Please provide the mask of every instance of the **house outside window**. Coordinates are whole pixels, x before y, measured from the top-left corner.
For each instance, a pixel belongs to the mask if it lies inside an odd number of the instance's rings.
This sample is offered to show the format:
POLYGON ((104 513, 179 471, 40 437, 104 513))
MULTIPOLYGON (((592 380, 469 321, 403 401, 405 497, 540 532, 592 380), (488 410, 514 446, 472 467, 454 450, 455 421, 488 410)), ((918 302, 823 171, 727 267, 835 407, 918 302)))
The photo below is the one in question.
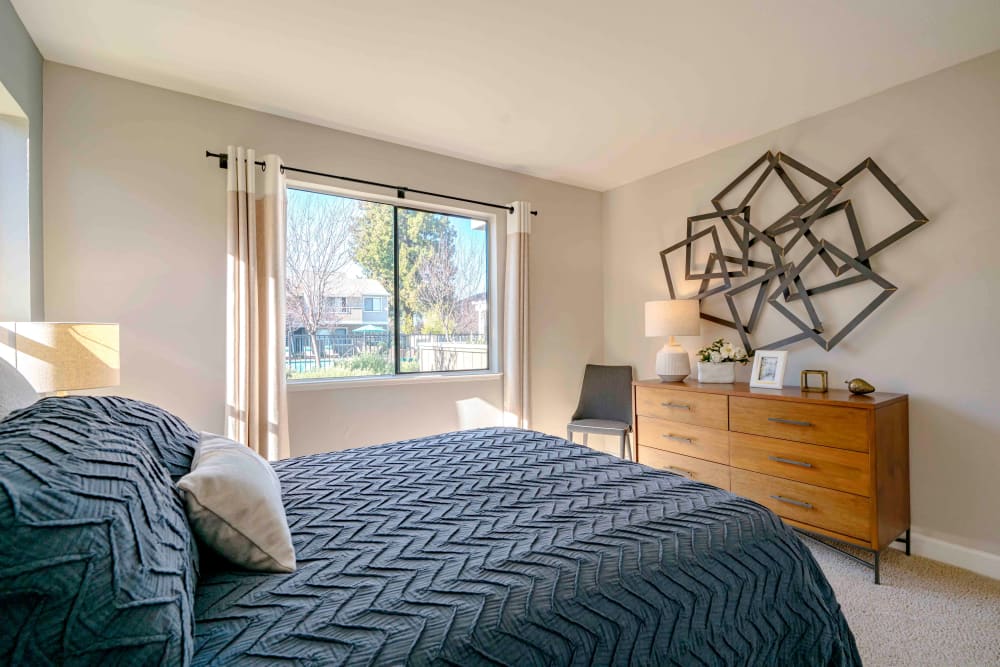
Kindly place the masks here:
POLYGON ((289 381, 431 373, 490 371, 489 226, 487 220, 348 197, 333 193, 288 187, 286 272, 287 374, 289 381))

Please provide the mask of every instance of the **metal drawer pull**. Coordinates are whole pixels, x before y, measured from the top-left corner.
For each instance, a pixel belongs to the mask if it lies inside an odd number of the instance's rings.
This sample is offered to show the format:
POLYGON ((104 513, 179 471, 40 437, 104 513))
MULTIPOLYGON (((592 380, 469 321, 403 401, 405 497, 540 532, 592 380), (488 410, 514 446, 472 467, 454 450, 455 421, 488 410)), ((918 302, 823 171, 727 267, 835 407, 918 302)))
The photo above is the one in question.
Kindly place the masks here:
POLYGON ((814 507, 809 503, 788 498, 778 495, 772 495, 771 498, 778 500, 778 501, 808 509, 812 509, 814 507))
POLYGON ((662 434, 663 439, 664 438, 673 440, 690 444, 694 444, 692 438, 689 438, 678 436, 671 434, 662 434))
POLYGON ((669 408, 673 408, 687 410, 691 409, 690 405, 686 404, 682 404, 670 402, 661 402, 661 406, 669 408))
POLYGON ((807 427, 814 426, 810 422, 786 419, 781 418, 769 417, 768 421, 784 424, 800 426, 807 427))
POLYGON ((813 466, 811 463, 794 460, 789 459, 775 456, 768 456, 769 460, 782 463, 794 465, 806 468, 812 468, 813 466))
POLYGON ((693 478, 694 474, 693 472, 680 468, 673 466, 667 466, 666 469, 668 470, 689 478, 693 478))

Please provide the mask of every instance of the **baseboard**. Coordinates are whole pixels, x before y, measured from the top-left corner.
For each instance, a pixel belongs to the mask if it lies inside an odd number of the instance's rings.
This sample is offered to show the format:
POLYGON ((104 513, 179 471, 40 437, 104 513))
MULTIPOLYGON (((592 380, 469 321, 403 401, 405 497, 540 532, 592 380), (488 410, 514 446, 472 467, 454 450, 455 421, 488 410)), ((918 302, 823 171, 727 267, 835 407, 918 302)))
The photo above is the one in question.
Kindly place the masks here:
MULTIPOLYGON (((934 560, 959 567, 989 577, 1000 580, 1000 555, 978 550, 947 542, 939 539, 912 533, 911 540, 911 553, 934 560)), ((896 542, 892 545, 895 549, 905 549, 904 544, 896 542)))

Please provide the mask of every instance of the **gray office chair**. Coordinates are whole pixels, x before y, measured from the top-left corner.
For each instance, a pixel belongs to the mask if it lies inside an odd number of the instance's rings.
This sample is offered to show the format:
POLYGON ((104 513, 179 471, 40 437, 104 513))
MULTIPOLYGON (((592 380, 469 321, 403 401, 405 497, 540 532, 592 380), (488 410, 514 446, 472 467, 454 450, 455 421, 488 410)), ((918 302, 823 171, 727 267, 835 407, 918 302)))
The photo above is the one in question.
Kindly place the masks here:
POLYGON ((583 444, 588 444, 588 434, 613 435, 619 437, 619 456, 626 458, 626 442, 632 429, 632 397, 631 385, 633 378, 633 370, 631 366, 610 366, 587 364, 579 404, 567 428, 567 439, 573 441, 573 433, 583 433, 583 444))

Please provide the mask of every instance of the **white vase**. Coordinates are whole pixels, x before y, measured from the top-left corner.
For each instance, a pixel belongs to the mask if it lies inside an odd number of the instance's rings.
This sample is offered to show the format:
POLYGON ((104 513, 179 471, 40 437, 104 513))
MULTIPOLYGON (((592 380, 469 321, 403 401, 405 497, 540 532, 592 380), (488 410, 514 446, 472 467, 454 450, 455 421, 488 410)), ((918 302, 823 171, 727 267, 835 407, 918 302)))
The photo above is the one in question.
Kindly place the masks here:
POLYGON ((698 381, 701 383, 733 383, 735 378, 735 362, 729 362, 717 363, 698 361, 698 381))

